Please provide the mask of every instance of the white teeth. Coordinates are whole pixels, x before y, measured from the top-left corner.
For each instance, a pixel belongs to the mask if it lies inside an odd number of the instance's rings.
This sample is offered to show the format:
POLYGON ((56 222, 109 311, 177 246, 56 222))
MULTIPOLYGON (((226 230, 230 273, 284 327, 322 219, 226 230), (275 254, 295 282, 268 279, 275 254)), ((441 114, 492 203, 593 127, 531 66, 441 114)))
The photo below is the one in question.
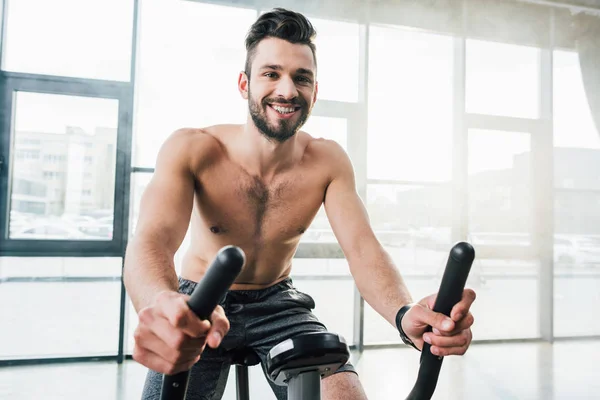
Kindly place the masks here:
POLYGON ((272 106, 274 109, 283 114, 287 113, 291 113, 295 111, 295 108, 288 107, 272 106))

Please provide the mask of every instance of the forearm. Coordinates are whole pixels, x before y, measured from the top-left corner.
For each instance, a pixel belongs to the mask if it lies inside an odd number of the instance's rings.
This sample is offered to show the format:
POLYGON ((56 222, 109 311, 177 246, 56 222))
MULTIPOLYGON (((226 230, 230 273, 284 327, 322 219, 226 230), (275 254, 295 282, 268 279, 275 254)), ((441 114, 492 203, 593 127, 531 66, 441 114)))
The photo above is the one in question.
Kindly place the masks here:
POLYGON ((370 246, 369 249, 354 258, 349 260, 351 272, 361 295, 369 305, 389 322, 392 326, 396 327, 396 315, 401 307, 413 301, 412 298, 398 269, 385 249, 380 245, 370 246))
POLYGON ((174 291, 178 291, 178 278, 174 267, 173 254, 165 246, 150 240, 137 239, 133 239, 128 246, 125 259, 124 273, 124 283, 136 311, 138 311, 151 304, 156 295, 162 291, 169 290, 174 291))

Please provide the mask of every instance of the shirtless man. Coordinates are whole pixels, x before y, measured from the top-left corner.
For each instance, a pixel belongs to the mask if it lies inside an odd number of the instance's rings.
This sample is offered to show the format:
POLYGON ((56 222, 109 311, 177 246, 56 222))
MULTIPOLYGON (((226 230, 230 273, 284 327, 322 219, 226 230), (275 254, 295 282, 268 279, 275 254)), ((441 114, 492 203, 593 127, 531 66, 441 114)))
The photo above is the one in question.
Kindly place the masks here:
MULTIPOLYGON (((293 257, 301 237, 323 204, 334 232, 347 259, 351 273, 362 296, 389 323, 403 331, 419 350, 425 340, 432 344, 432 352, 443 356, 464 354, 470 344, 473 317, 469 310, 476 294, 465 288, 462 299, 452 310, 451 319, 432 311, 435 293, 406 308, 413 300, 396 267, 373 233, 363 204, 356 190, 353 170, 349 157, 336 142, 311 137, 300 129, 307 119, 317 98, 317 63, 312 39, 315 33, 309 21, 300 14, 279 8, 259 16, 246 37, 247 57, 245 71, 239 74, 238 86, 241 96, 248 101, 249 115, 245 125, 221 125, 198 129, 181 129, 171 135, 160 149, 154 175, 143 196, 137 230, 127 250, 123 280, 140 318, 135 334, 134 360, 150 368, 144 389, 143 399, 159 399, 162 374, 171 374, 191 368, 188 399, 221 399, 230 367, 230 350, 245 347, 253 348, 263 361, 273 346, 295 334, 326 330, 311 311, 315 305, 312 298, 294 287, 290 278, 293 257), (224 245, 237 245, 245 252, 247 263, 229 292, 208 321, 200 321, 186 305, 186 300, 216 254, 224 245), (191 245, 184 258, 180 278, 176 275, 173 259, 188 229, 191 218, 191 245), (434 326, 434 332, 424 334, 427 325, 434 326), (398 325, 396 319, 401 308, 403 317, 398 325)), ((323 399, 365 399, 366 395, 351 363, 321 382, 323 399)), ((270 383, 278 399, 286 399, 285 388, 270 383)))

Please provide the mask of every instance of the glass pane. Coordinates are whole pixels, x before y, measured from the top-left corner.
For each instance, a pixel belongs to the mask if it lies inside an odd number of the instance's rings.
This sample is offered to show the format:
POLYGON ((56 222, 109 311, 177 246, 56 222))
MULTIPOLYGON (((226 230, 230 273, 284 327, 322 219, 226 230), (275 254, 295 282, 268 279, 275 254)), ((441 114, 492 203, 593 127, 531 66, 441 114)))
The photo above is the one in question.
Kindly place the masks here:
MULTIPOLYGON (((375 233, 400 270, 404 279, 415 300, 437 291, 451 245, 452 206, 451 201, 451 186, 445 185, 419 186, 415 185, 368 184, 367 189, 367 208, 375 233)), ((378 314, 367 304, 365 304, 365 343, 371 344, 395 342, 400 342, 397 330, 378 314)))
POLYGON ((469 130, 468 146, 469 186, 469 226, 468 239, 476 249, 476 259, 472 268, 481 271, 477 300, 473 306, 473 314, 478 315, 477 323, 473 328, 474 336, 480 339, 526 338, 539 336, 538 318, 539 314, 539 262, 534 256, 531 233, 533 221, 531 168, 530 135, 526 133, 476 130, 469 130), (507 296, 506 293, 518 293, 518 296, 507 296), (515 323, 506 324, 509 319, 515 323))
POLYGON ((554 332, 556 336, 600 335, 600 321, 588 316, 595 314, 600 306, 600 218, 600 132, 596 127, 592 119, 579 64, 578 54, 573 52, 554 51, 554 182, 555 186, 554 287, 554 332))
POLYGON ((133 18, 133 0, 104 0, 98 1, 62 0, 7 0, 7 19, 3 69, 17 72, 124 81, 130 81, 130 71, 133 18))
POLYGON ((308 133, 315 138, 323 138, 333 140, 342 146, 347 151, 347 120, 344 118, 340 118, 317 116, 310 116, 302 129, 302 130, 308 133))
POLYGON ((468 39, 466 43, 466 109, 467 113, 473 113, 525 118, 539 118, 539 88, 540 50, 536 48, 468 39))
POLYGON ((307 15, 317 32, 315 41, 317 62, 317 79, 319 87, 318 99, 349 102, 358 102, 359 64, 359 24, 315 18, 307 15))
POLYGON ((153 167, 158 150, 168 135, 182 127, 201 127, 225 123, 245 123, 247 114, 247 103, 238 92, 237 83, 239 72, 244 69, 245 54, 244 39, 248 29, 258 15, 255 10, 219 6, 189 1, 156 0, 147 2, 141 7, 138 66, 136 89, 136 108, 134 132, 134 166, 153 167))
POLYGON ((0 329, 0 359, 44 358, 49 357, 107 355, 116 355, 118 350, 120 294, 121 286, 121 258, 13 258, 0 258, 0 305, 0 318, 3 322, 3 329, 0 329))
MULTIPOLYGON (((555 51, 553 55, 553 84, 554 94, 553 98, 554 136, 554 145, 558 148, 593 149, 600 150, 600 134, 593 121, 589 104, 587 100, 586 90, 583 83, 578 54, 574 52, 555 51)), ((581 150, 574 150, 584 153, 598 154, 597 151, 581 150)), ((558 186, 563 186, 560 182, 556 182, 558 186)))
POLYGON ((372 26, 370 30, 369 51, 369 60, 368 160, 367 171, 369 179, 382 179, 437 182, 450 180, 452 172, 453 80, 453 41, 451 37, 388 27, 372 26), (390 50, 399 57, 400 62, 391 62, 390 50))
POLYGON ((17 92, 15 102, 14 134, 11 152, 12 156, 9 239, 111 240, 113 235, 113 216, 115 185, 117 130, 118 120, 118 100, 23 92, 17 92))

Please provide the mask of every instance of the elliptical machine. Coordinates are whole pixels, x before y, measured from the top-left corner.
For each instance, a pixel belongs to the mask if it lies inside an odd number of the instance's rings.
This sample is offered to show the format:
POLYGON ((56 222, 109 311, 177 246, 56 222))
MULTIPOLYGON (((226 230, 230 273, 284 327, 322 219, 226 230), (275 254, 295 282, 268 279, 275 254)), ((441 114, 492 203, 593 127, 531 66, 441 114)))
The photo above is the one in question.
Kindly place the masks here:
MULTIPOLYGON (((348 347, 343 337, 329 332, 319 332, 299 335, 280 343, 272 348, 267 355, 266 368, 268 376, 275 384, 287 386, 288 400, 321 400, 320 380, 332 374, 348 361, 350 355, 348 347)), ((227 246, 220 250, 204 277, 197 285, 188 302, 189 307, 202 319, 207 319, 236 278, 245 263, 245 255, 239 247, 227 246)), ((449 316, 452 308, 461 298, 476 252, 469 243, 459 242, 451 249, 433 310, 449 316)), ((406 400, 429 400, 434 393, 443 359, 431 353, 429 344, 424 343, 417 380, 406 400)), ((184 400, 188 384, 189 370, 177 374, 164 376, 160 400, 184 400)), ((258 357, 249 352, 236 361, 237 385, 237 400, 249 400, 247 366, 259 363, 258 357)))

